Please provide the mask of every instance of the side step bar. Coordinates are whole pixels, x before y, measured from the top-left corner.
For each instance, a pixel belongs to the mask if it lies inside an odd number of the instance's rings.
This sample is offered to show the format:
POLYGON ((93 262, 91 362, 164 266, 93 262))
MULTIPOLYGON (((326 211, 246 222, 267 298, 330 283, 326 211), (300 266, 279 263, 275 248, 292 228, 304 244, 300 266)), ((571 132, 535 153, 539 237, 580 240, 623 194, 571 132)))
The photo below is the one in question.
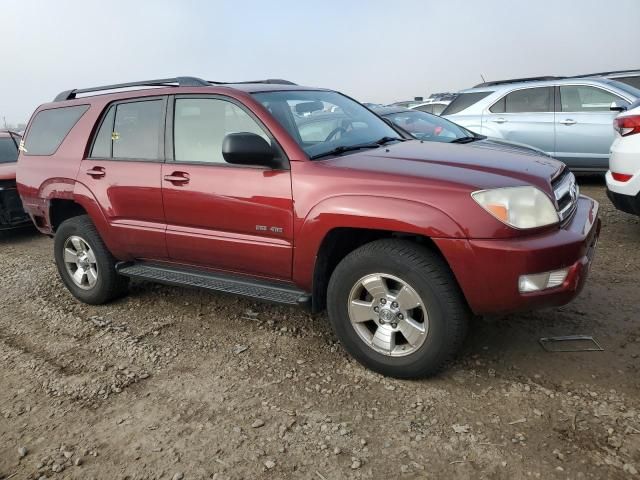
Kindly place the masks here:
POLYGON ((179 268, 148 263, 131 263, 121 262, 116 265, 116 269, 119 274, 133 278, 151 281, 171 285, 195 287, 213 291, 233 294, 270 302, 305 306, 310 305, 311 295, 288 284, 265 281, 245 278, 240 276, 179 268))

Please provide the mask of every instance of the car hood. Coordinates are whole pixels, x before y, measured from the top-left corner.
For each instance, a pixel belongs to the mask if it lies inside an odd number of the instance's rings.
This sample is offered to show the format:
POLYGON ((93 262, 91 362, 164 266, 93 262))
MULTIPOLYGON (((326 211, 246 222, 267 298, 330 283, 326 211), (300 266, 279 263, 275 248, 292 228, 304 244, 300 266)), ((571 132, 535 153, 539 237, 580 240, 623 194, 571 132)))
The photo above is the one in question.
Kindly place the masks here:
POLYGON ((14 163, 0 163, 0 180, 16 180, 16 165, 15 161, 14 163))
POLYGON ((478 189, 506 187, 524 185, 534 185, 550 193, 550 181, 563 170, 564 164, 538 151, 508 142, 487 139, 465 144, 453 144, 413 140, 402 142, 372 150, 361 150, 354 153, 335 158, 329 162, 334 166, 387 174, 391 176, 412 177, 445 181, 478 189))

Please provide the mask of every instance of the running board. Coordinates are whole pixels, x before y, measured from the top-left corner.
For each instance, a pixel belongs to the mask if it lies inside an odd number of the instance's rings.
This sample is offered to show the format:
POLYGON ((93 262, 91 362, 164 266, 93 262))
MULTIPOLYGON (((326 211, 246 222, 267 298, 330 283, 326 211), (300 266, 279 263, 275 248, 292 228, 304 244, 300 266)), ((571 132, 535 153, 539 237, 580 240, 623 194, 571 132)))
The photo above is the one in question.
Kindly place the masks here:
POLYGON ((234 294, 264 301, 294 305, 310 305, 311 298, 310 294, 286 284, 245 278, 240 276, 185 269, 146 263, 131 263, 121 262, 116 265, 117 272, 123 276, 177 286, 189 286, 218 292, 234 294))

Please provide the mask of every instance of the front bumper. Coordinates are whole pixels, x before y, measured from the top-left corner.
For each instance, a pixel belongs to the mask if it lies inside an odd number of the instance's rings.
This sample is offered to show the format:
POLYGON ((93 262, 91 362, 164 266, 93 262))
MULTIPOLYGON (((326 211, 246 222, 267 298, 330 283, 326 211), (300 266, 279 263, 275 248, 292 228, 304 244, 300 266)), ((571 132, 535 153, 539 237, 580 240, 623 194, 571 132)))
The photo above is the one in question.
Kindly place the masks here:
POLYGON ((615 207, 617 209, 627 213, 640 216, 640 193, 636 194, 635 196, 627 195, 621 193, 615 192, 607 188, 607 195, 608 197, 615 207))
POLYGON ((557 230, 532 236, 509 239, 433 239, 449 263, 474 314, 506 313, 566 304, 579 294, 586 280, 595 251, 600 229, 598 214, 599 205, 595 200, 581 195, 578 201, 576 211, 569 222, 557 230), (521 293, 518 286, 519 276, 558 270, 568 268, 567 277, 560 286, 531 293, 521 293))
POLYGON ((25 211, 22 204, 15 185, 2 182, 0 185, 0 230, 4 230, 21 227, 27 225, 31 222, 30 218, 25 211))

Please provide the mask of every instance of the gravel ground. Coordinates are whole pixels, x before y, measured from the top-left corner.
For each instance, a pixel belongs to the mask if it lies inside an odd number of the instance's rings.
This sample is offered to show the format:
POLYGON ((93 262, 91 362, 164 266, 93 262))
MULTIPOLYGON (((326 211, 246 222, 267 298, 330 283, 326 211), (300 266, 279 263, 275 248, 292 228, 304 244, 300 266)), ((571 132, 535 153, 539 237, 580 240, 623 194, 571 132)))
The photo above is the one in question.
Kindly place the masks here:
POLYGON ((302 311, 192 290, 136 283, 127 298, 106 306, 92 307, 76 302, 58 280, 52 256, 52 240, 28 231, 0 238, 0 478, 41 479, 213 479, 462 478, 623 478, 637 476, 640 469, 640 320, 638 316, 640 269, 640 223, 638 218, 615 211, 606 198, 601 180, 582 179, 583 192, 600 200, 604 230, 590 279, 581 296, 568 306, 531 313, 475 320, 459 360, 439 378, 421 381, 395 381, 370 372, 348 358, 332 335, 325 315, 312 316, 302 311), (538 344, 539 337, 568 334, 593 334, 605 352, 547 353, 538 344))

